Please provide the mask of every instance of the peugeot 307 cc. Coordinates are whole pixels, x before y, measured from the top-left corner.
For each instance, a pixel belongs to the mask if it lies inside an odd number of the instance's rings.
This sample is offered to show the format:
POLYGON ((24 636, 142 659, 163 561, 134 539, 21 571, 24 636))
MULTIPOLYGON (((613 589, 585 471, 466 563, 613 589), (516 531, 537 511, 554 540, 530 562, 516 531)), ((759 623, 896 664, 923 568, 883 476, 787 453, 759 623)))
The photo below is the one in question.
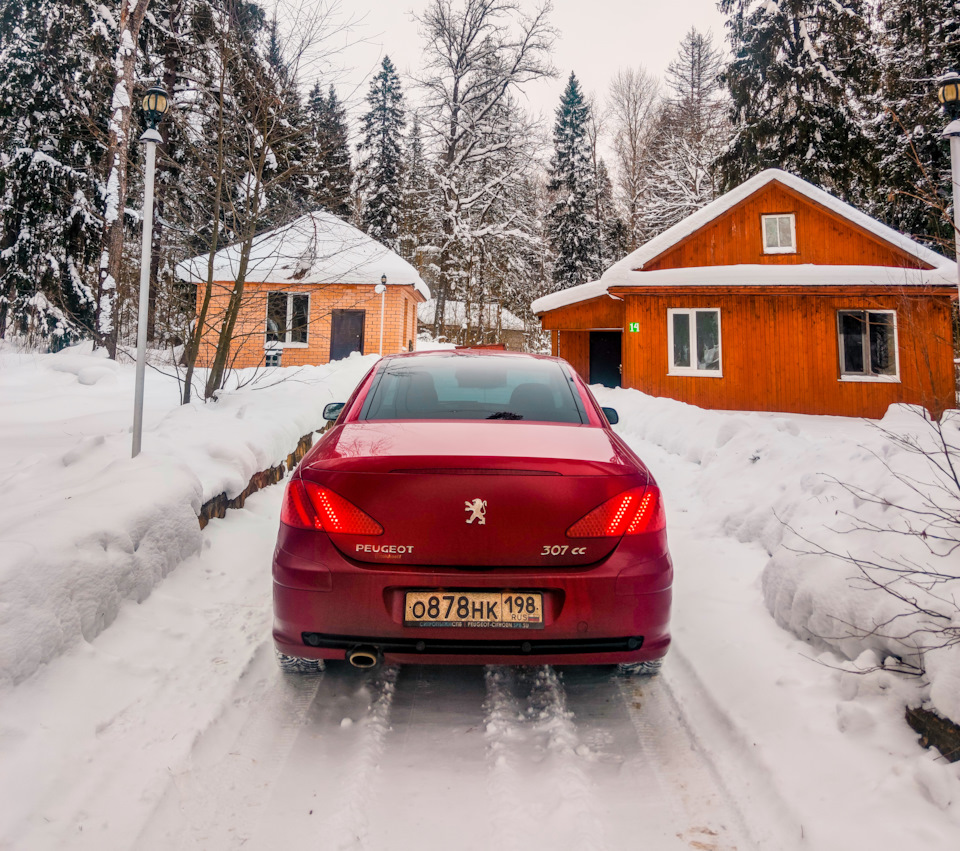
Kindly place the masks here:
POLYGON ((653 672, 668 649, 672 575, 660 489, 643 463, 611 428, 617 412, 601 408, 572 366, 558 358, 490 350, 462 349, 386 356, 369 371, 346 403, 327 406, 324 417, 337 420, 305 457, 286 488, 273 564, 274 638, 281 667, 298 672, 322 670, 325 660, 346 660, 358 667, 372 667, 383 662, 445 664, 619 664, 624 671, 653 672))

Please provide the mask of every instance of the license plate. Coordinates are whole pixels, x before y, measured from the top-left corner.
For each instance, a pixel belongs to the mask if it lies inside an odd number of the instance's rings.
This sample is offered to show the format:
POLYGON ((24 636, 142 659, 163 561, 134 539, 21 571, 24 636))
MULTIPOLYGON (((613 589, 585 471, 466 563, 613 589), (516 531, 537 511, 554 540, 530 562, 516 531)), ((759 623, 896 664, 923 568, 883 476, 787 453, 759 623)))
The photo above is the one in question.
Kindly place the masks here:
POLYGON ((463 627, 493 627, 543 629, 542 594, 538 592, 484 592, 466 591, 452 592, 437 590, 433 591, 411 591, 406 593, 404 621, 405 626, 463 627))

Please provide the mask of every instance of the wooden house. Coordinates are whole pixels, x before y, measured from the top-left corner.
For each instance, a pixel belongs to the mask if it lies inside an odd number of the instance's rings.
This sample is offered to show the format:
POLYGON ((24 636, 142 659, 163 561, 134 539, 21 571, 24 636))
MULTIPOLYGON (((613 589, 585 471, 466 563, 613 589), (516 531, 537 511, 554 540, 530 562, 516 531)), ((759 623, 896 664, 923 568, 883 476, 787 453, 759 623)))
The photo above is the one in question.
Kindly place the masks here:
POLYGON ((957 265, 788 172, 767 170, 688 217, 609 268, 600 279, 534 301, 533 309, 552 336, 553 353, 567 359, 591 383, 628 387, 708 408, 881 417, 892 402, 920 403, 936 415, 955 404, 950 301, 957 298, 957 265))
MULTIPOLYGON (((233 336, 230 361, 233 367, 316 365, 345 357, 353 352, 390 354, 413 349, 417 331, 417 306, 431 295, 414 267, 392 251, 330 213, 321 211, 303 216, 285 226, 258 236, 253 244, 244 283, 244 293, 233 336), (385 279, 385 291, 379 295, 375 288, 385 279)), ((212 360, 219 331, 240 267, 240 245, 233 245, 214 255, 213 290, 197 365, 208 366, 212 360)), ((207 279, 208 256, 199 256, 178 265, 178 277, 197 286, 197 309, 199 317, 207 279)))

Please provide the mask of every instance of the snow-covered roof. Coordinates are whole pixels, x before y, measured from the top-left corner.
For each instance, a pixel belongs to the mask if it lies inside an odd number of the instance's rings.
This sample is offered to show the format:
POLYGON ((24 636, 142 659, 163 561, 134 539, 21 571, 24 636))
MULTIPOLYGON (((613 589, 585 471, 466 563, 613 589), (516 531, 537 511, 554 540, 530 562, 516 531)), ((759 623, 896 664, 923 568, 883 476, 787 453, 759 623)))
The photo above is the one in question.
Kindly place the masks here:
MULTIPOLYGON (((387 275, 387 285, 412 285, 425 299, 430 297, 430 291, 413 266, 397 254, 329 212, 317 211, 299 218, 289 224, 258 236, 252 246, 246 281, 253 283, 292 284, 378 284, 382 275, 387 275)), ((230 281, 235 279, 240 259, 240 244, 219 250, 214 257, 214 281, 230 281)), ((177 267, 178 278, 194 283, 204 282, 207 277, 207 254, 181 262, 177 267)))
POLYGON ((787 172, 769 168, 689 216, 609 267, 599 280, 572 287, 533 301, 532 310, 538 314, 608 294, 610 287, 629 286, 775 286, 779 285, 840 286, 858 285, 917 286, 955 285, 957 281, 957 266, 954 262, 872 218, 821 189, 787 172), (773 264, 765 265, 703 266, 642 272, 644 265, 719 217, 772 181, 777 181, 933 268, 930 272, 880 266, 830 266, 773 264))
MULTIPOLYGON (((447 301, 444 306, 444 326, 462 326, 465 321, 465 304, 461 301, 447 301)), ((524 321, 505 308, 500 308, 500 327, 504 330, 515 330, 524 331, 524 321)), ((434 299, 430 299, 418 305, 418 320, 422 323, 432 325, 435 317, 436 303, 434 299)), ((491 327, 496 326, 498 305, 488 302, 484 307, 484 326, 491 327)), ((476 318, 478 305, 471 305, 471 312, 476 318)))
POLYGON ((543 296, 533 301, 531 307, 533 313, 537 314, 585 301, 608 294, 608 283, 602 280, 598 280, 567 288, 554 293, 543 296))
POLYGON ((655 270, 647 272, 621 271, 618 275, 563 290, 536 300, 532 305, 533 312, 538 314, 606 295, 615 298, 609 291, 613 288, 636 286, 670 288, 701 286, 751 286, 762 287, 783 286, 836 287, 857 286, 908 287, 957 286, 957 264, 931 270, 923 270, 876 266, 827 265, 800 264, 794 265, 741 265, 693 267, 655 270))

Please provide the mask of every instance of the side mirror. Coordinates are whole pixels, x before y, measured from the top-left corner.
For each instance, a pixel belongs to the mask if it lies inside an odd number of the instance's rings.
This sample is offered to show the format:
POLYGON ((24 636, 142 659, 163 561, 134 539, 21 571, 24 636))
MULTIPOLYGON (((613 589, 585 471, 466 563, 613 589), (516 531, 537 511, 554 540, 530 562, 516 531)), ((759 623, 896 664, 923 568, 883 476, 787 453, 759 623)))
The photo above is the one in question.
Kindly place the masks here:
POLYGON ((619 421, 619 417, 617 412, 614 408, 606 407, 601 408, 608 421, 612 425, 616 425, 619 421))
POLYGON ((340 414, 345 406, 344 402, 328 403, 324 408, 323 415, 324 420, 332 422, 337 420, 340 414))

